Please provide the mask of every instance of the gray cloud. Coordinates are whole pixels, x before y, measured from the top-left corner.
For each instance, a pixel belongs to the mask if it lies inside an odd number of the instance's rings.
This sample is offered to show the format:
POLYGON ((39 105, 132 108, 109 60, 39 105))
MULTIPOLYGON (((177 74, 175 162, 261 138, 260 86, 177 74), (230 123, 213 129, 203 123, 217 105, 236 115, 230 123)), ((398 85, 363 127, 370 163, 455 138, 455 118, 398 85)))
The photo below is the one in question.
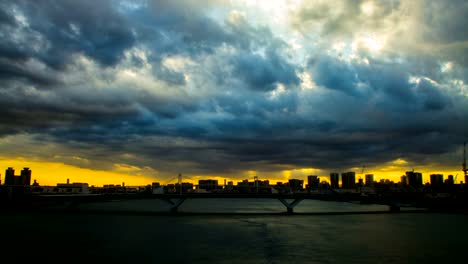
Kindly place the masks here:
POLYGON ((275 84, 281 83, 287 85, 299 85, 299 79, 295 72, 295 67, 277 55, 277 53, 268 51, 265 59, 261 56, 253 54, 241 54, 237 55, 233 58, 233 62, 235 69, 235 73, 243 79, 251 88, 265 91, 272 90, 276 88, 275 84))
MULTIPOLYGON (((307 4, 298 12, 302 32, 309 27, 320 26, 319 39, 312 43, 304 43, 300 52, 291 51, 288 37, 268 25, 256 24, 240 12, 226 14, 227 18, 214 18, 198 1, 180 2, 154 1, 148 6, 125 7, 124 2, 98 1, 23 1, 13 3, 1 2, 0 27, 4 32, 0 46, 0 134, 3 138, 28 136, 28 142, 42 151, 31 151, 30 156, 47 157, 46 151, 57 152, 58 161, 96 168, 111 169, 114 163, 124 163, 142 167, 149 166, 168 175, 180 170, 203 174, 238 173, 249 168, 271 171, 301 167, 317 167, 323 169, 344 169, 365 164, 374 166, 399 158, 436 163, 438 157, 455 151, 468 133, 466 124, 468 109, 466 86, 466 68, 460 59, 454 59, 451 68, 441 69, 448 58, 445 54, 466 53, 463 48, 449 46, 441 56, 423 51, 412 53, 410 48, 398 51, 388 48, 376 53, 357 46, 351 59, 344 54, 335 54, 324 44, 340 39, 352 41, 358 31, 370 29, 383 30, 399 9, 405 7, 404 3, 381 4, 371 16, 364 20, 359 1, 344 1, 342 5, 324 4, 318 7, 307 4), (71 151, 86 159, 85 163, 66 156, 71 151), (310 75, 311 87, 305 88, 305 73, 310 75), (46 148, 38 148, 43 141, 50 145, 46 148)), ((429 25, 441 24, 430 44, 464 42, 463 34, 449 37, 442 29, 458 33, 463 19, 448 20, 447 16, 456 15, 458 11, 446 11, 425 22, 429 25)), ((17 154, 13 144, 1 148, 4 153, 17 154)), ((459 162, 445 157, 449 167, 459 162)), ((208 7, 222 7, 214 0, 208 7)), ((443 6, 451 10, 456 6, 443 6)))

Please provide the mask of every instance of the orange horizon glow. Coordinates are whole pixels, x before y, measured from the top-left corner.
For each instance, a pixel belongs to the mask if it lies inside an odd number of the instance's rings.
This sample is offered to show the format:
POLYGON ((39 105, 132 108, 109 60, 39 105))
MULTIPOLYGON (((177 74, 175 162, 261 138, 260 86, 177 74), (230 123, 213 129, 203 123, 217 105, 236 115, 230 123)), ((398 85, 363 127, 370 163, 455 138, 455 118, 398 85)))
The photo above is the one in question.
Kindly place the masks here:
MULTIPOLYGON (((163 184, 173 183, 177 182, 177 175, 174 175, 171 182, 161 177, 145 175, 135 175, 114 171, 99 170, 88 168, 83 168, 58 162, 40 161, 31 161, 20 158, 11 159, 3 158, 0 161, 0 172, 2 183, 4 180, 4 171, 9 167, 14 167, 16 176, 25 167, 31 168, 32 172, 31 183, 35 180, 41 185, 46 186, 54 186, 58 183, 65 183, 68 179, 72 182, 82 182, 87 183, 91 186, 102 186, 106 184, 120 184, 125 183, 126 186, 144 186, 156 182, 163 184)), ((234 184, 245 179, 252 181, 254 176, 258 174, 259 180, 269 180, 272 185, 278 182, 286 182, 290 179, 302 179, 306 184, 308 175, 317 175, 321 181, 329 182, 329 174, 319 169, 311 168, 300 168, 296 169, 265 173, 253 170, 248 170, 235 176, 229 175, 193 175, 187 174, 183 175, 183 182, 190 182, 197 185, 199 179, 211 179, 218 180, 218 184, 224 184, 224 179, 227 182, 232 181, 234 184)), ((365 170, 362 174, 360 169, 353 168, 347 171, 356 171, 356 181, 360 178, 365 179, 365 174, 374 174, 374 182, 383 179, 388 179, 398 183, 407 170, 401 167, 396 166, 399 162, 398 160, 384 166, 370 170, 365 170)), ((429 174, 443 174, 445 179, 448 175, 454 175, 456 184, 464 181, 462 172, 444 169, 430 170, 415 170, 423 174, 423 183, 429 182, 429 174)))

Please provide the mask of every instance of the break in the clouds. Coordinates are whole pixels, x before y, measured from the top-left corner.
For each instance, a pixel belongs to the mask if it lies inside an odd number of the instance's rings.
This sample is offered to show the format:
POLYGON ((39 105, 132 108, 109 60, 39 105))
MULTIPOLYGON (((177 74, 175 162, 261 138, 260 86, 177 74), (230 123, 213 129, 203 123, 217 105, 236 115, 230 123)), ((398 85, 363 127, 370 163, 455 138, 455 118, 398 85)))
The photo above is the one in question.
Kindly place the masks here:
POLYGON ((0 1, 0 146, 3 156, 51 160, 93 169, 145 168, 163 178, 176 173, 234 176, 246 170, 278 171, 297 168, 316 168, 324 170, 339 170, 366 165, 370 168, 399 158, 420 166, 430 164, 445 168, 456 168, 460 162, 456 153, 468 134, 468 93, 467 80, 468 37, 466 29, 468 6, 466 1, 393 0, 385 1, 366 0, 302 1, 298 0, 258 1, 105 1, 0 1))

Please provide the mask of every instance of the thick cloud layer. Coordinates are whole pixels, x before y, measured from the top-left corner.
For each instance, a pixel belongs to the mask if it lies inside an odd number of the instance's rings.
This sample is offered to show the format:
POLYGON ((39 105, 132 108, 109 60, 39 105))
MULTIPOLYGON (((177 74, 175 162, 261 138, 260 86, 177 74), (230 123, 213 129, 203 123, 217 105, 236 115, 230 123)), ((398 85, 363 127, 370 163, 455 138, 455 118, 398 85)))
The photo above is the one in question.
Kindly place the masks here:
POLYGON ((278 171, 296 168, 319 168, 325 170, 341 170, 364 165, 375 166, 397 159, 403 159, 418 165, 434 164, 446 168, 457 168, 459 161, 455 155, 468 134, 467 40, 465 14, 468 8, 465 1, 348 1, 304 1, 297 5, 286 5, 287 1, 255 6, 240 1, 212 1, 202 4, 196 1, 43 1, 0 1, 0 135, 3 139, 2 155, 55 160, 79 166, 112 170, 116 164, 128 164, 138 167, 148 167, 162 176, 184 171, 191 174, 233 175, 248 170, 278 171), (27 143, 30 151, 19 150, 27 143))

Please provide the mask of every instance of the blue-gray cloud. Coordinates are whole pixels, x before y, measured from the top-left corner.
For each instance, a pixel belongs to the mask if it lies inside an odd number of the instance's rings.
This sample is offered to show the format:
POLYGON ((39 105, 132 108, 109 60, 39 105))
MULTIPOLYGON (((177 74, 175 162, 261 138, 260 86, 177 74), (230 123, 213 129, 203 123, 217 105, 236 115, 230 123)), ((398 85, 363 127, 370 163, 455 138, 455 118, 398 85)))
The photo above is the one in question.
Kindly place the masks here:
POLYGON ((268 51, 265 57, 255 54, 240 54, 235 56, 232 62, 235 68, 235 73, 240 77, 253 89, 264 90, 262 91, 274 90, 279 83, 286 85, 298 85, 300 81, 295 71, 297 67, 294 66, 278 56, 276 52, 272 51, 268 51))
MULTIPOLYGON (((174 166, 183 166, 198 173, 220 173, 260 167, 267 168, 314 167, 335 169, 386 162, 400 157, 437 163, 436 156, 455 151, 468 133, 466 124, 468 109, 466 86, 466 68, 464 63, 466 34, 458 34, 465 19, 457 16, 450 20, 460 6, 444 5, 445 11, 430 18, 423 23, 436 26, 429 44, 447 44, 441 53, 384 50, 377 55, 358 47, 353 58, 330 52, 321 43, 331 44, 337 37, 352 38, 352 28, 363 23, 362 28, 369 28, 374 20, 377 30, 384 26, 377 14, 388 16, 401 5, 384 6, 367 21, 363 20, 358 1, 345 1, 350 8, 335 18, 325 6, 320 14, 307 6, 298 18, 307 23, 325 20, 316 45, 304 45, 300 53, 294 54, 289 45, 289 39, 270 26, 251 22, 248 18, 237 12, 235 19, 218 19, 195 1, 182 2, 150 1, 147 7, 143 1, 129 7, 123 1, 43 1, 0 2, 0 108, 0 136, 32 134, 37 142, 45 141, 75 149, 90 160, 114 162, 122 155, 129 153, 139 157, 131 161, 138 165, 146 165, 157 159, 156 169, 174 171, 174 166), (313 87, 306 88, 304 75, 309 74, 313 87)), ((432 12, 438 4, 432 3, 426 7, 432 12)), ((445 160, 451 166, 459 161, 445 160)), ((209 7, 217 7, 214 0, 209 7)))
POLYGON ((121 57, 124 50, 132 46, 135 41, 131 28, 125 18, 114 9, 111 1, 86 1, 18 1, 9 5, 3 4, 8 14, 16 18, 13 25, 3 23, 2 28, 5 32, 2 36, 2 56, 13 59, 21 59, 34 58, 39 59, 54 68, 64 67, 69 61, 70 56, 76 53, 83 53, 95 59, 106 67, 117 63, 121 57), (26 41, 17 41, 24 37, 26 41), (18 14, 14 15, 16 9, 18 14), (21 17, 26 18, 24 22, 21 17))

